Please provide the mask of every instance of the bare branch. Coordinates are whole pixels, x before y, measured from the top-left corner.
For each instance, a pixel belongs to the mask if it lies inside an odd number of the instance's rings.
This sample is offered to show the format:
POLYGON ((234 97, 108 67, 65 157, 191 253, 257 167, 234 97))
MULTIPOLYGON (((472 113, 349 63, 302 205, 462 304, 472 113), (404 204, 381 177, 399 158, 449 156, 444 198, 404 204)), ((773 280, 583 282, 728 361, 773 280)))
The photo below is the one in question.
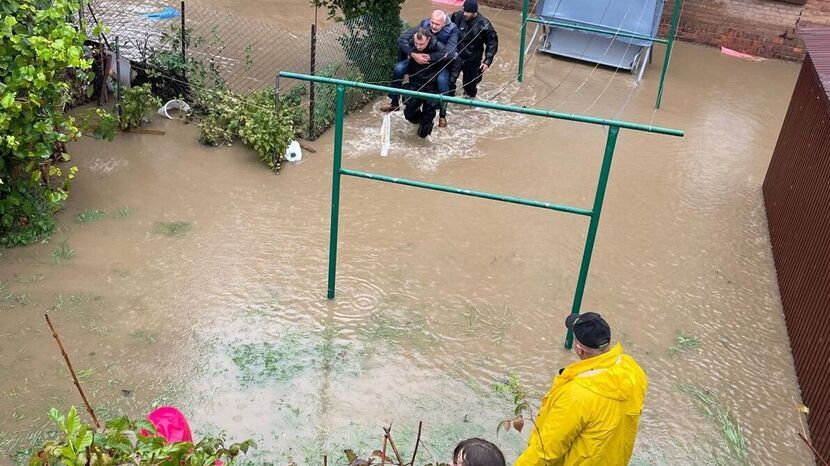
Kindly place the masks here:
POLYGON ((64 360, 71 374, 73 381, 79 392, 84 403, 85 407, 93 422, 97 429, 98 428, 102 427, 86 397, 77 377, 73 367, 61 341, 50 319, 48 314, 45 314, 45 318, 54 338, 58 345, 64 360))

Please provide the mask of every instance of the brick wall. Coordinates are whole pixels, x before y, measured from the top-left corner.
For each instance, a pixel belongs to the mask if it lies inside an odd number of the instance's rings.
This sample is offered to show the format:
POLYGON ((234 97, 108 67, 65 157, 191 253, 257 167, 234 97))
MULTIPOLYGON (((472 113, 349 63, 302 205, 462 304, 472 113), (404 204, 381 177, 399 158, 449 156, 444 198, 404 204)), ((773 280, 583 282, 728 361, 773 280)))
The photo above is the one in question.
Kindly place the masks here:
MULTIPOLYGON (((797 3, 791 3, 778 0, 685 0, 678 31, 678 39, 717 47, 724 46, 741 52, 768 58, 801 61, 804 57, 803 43, 797 32, 797 28, 830 27, 830 0, 807 0, 805 5, 803 0, 789 0, 797 3)), ((675 0, 666 0, 660 31, 660 35, 666 37, 675 0)), ((521 9, 522 0, 480 0, 486 4, 499 7, 521 9)))

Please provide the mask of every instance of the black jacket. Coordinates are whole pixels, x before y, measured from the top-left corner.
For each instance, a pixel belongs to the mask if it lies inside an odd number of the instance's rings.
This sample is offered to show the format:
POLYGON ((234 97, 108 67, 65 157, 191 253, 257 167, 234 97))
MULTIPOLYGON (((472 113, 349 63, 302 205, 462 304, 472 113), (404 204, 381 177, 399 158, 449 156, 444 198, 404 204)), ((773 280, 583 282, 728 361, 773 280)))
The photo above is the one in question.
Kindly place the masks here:
POLYGON ((456 11, 451 15, 451 20, 459 29, 459 39, 457 49, 458 54, 462 61, 475 60, 480 60, 484 56, 482 61, 489 66, 491 65, 498 49, 498 37, 496 32, 490 22, 480 13, 472 20, 468 22, 464 19, 463 11, 456 11))
MULTIPOLYGON (((434 35, 438 42, 444 46, 444 55, 443 59, 447 59, 451 60, 455 58, 455 53, 457 46, 459 35, 458 30, 456 25, 451 22, 434 35)), ((414 43, 412 39, 419 27, 429 29, 429 19, 425 19, 420 25, 403 32, 399 37, 398 42, 399 47, 402 56, 409 57, 410 53, 415 51, 414 43)))
POLYGON ((435 92, 431 87, 437 87, 436 78, 439 72, 449 65, 445 59, 446 54, 444 45, 439 42, 435 37, 431 38, 429 43, 425 49, 421 52, 418 51, 414 44, 414 37, 405 33, 400 36, 403 40, 405 34, 409 38, 405 40, 406 49, 402 44, 401 48, 402 54, 405 50, 421 53, 427 53, 430 57, 430 62, 423 66, 410 57, 407 72, 409 76, 410 87, 414 90, 421 90, 425 92, 435 92))

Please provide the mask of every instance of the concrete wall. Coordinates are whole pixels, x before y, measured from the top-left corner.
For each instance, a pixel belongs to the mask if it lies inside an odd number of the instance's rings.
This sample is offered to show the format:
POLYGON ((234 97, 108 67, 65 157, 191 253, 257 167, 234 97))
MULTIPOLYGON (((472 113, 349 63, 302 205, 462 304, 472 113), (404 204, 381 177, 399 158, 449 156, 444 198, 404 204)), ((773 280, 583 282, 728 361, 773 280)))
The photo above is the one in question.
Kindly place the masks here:
MULTIPOLYGON (((797 3, 791 3, 779 0, 685 0, 678 33, 678 39, 717 47, 724 46, 741 52, 768 58, 801 61, 805 55, 803 42, 796 31, 800 28, 825 27, 830 26, 830 0, 807 0, 805 5, 802 0, 790 0, 797 3)), ((521 9, 522 0, 480 0, 488 5, 504 8, 521 9)), ((675 0, 667 0, 660 31, 661 36, 665 37, 675 0)), ((531 0, 531 5, 535 5, 535 0, 531 0)))

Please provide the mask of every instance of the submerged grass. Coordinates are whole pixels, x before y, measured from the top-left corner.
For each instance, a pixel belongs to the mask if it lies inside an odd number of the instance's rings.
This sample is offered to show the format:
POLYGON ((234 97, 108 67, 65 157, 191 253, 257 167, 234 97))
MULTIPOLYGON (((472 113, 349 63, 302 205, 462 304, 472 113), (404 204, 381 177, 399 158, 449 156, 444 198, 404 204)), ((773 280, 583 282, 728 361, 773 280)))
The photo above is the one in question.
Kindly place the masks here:
POLYGON ((68 245, 68 238, 61 241, 56 249, 49 254, 55 264, 59 264, 67 261, 73 257, 77 252, 68 245))
POLYGON ((81 223, 87 223, 96 222, 102 220, 106 217, 106 211, 99 209, 88 209, 81 212, 76 216, 76 220, 81 223))
POLYGON ((668 351, 671 356, 684 352, 697 351, 701 345, 701 339, 697 337, 688 335, 681 331, 677 335, 675 338, 675 345, 670 346, 668 351))
POLYGON ((55 309, 60 310, 74 310, 80 305, 82 301, 82 297, 74 294, 68 295, 58 294, 55 300, 55 309))
POLYGON ((128 335, 132 338, 139 341, 150 344, 155 343, 156 339, 154 334, 148 331, 142 329, 138 329, 133 331, 128 335))
POLYGON ((19 283, 28 284, 39 282, 44 280, 45 275, 41 273, 34 273, 30 278, 26 278, 16 275, 15 274, 15 278, 19 283))
POLYGON ((124 219, 130 216, 133 211, 134 210, 129 207, 125 206, 115 210, 112 214, 112 217, 116 219, 124 219))
POLYGON ((170 237, 181 237, 191 229, 191 223, 186 221, 176 221, 172 222, 157 222, 153 230, 154 233, 164 235, 170 237))
POLYGON ((310 354, 302 343, 300 334, 291 332, 286 334, 275 343, 267 342, 247 344, 243 344, 233 349, 231 359, 236 365, 239 370, 239 379, 241 384, 261 383, 270 380, 284 382, 292 379, 311 366, 313 362, 310 354))
POLYGON ((748 465, 748 454, 746 442, 741 425, 731 410, 723 405, 716 393, 708 389, 680 383, 678 387, 680 391, 691 396, 695 404, 702 413, 720 427, 721 434, 730 451, 741 465, 748 465))
POLYGON ((15 303, 24 306, 28 305, 31 301, 31 295, 24 293, 16 294, 8 287, 9 281, 0 281, 0 300, 7 302, 15 303))
POLYGON ((243 386, 273 381, 280 382, 288 382, 309 369, 313 369, 340 373, 349 372, 355 374, 359 373, 359 353, 353 354, 351 345, 336 343, 334 332, 326 332, 321 336, 290 329, 274 342, 245 343, 231 349, 231 359, 239 371, 238 379, 243 386))

